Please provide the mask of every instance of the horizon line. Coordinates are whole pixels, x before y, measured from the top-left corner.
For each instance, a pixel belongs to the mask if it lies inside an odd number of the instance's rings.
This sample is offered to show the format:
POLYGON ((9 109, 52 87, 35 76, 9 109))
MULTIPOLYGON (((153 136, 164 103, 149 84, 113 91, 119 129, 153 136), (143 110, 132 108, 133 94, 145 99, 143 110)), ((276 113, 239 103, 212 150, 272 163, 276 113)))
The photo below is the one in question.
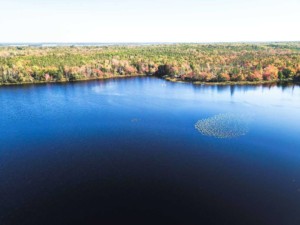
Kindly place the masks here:
POLYGON ((11 45, 48 45, 46 44, 53 45, 76 45, 80 44, 89 45, 100 45, 98 44, 105 45, 116 45, 121 44, 119 45, 134 44, 220 44, 243 43, 247 44, 247 43, 251 44, 252 43, 295 43, 300 42, 300 40, 280 41, 276 40, 278 41, 221 41, 201 42, 187 42, 189 41, 183 42, 171 42, 173 41, 167 42, 162 41, 152 42, 143 42, 139 41, 125 42, 55 42, 57 41, 51 42, 44 41, 38 42, 0 42, 0 46, 11 45))

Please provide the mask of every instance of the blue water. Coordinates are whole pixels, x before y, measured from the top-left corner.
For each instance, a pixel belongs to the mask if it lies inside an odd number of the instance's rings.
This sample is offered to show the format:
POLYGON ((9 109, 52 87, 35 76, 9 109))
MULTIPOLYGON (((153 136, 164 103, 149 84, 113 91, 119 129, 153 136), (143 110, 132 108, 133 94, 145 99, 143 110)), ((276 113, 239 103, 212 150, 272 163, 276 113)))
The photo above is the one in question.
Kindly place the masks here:
POLYGON ((160 79, 148 77, 78 83, 0 87, 0 225, 95 224, 166 224, 191 225, 195 224, 250 225, 300 225, 300 87, 295 85, 235 86, 198 86, 190 84, 166 82, 160 79), (204 135, 195 128, 197 121, 228 113, 249 117, 247 132, 244 135, 232 138, 219 138, 204 135))

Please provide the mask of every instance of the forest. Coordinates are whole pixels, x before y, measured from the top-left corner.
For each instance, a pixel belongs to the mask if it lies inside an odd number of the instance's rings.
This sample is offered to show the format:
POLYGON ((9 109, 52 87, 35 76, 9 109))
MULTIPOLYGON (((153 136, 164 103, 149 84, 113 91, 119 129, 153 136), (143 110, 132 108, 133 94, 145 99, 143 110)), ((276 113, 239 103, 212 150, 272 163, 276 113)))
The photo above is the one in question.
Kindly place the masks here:
POLYGON ((33 83, 62 82, 132 76, 152 75, 176 81, 207 82, 275 82, 282 80, 300 82, 300 42, 279 42, 275 43, 229 43, 207 44, 168 44, 134 45, 94 46, 64 46, 52 47, 30 46, 0 46, 0 85, 33 83))

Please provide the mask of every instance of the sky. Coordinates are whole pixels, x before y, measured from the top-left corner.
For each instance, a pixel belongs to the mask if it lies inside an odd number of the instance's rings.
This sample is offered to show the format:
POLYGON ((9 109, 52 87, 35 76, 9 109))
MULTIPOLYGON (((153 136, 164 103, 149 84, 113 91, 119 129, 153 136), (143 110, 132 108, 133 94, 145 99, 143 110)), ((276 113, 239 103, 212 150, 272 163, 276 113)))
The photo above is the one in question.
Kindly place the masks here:
POLYGON ((0 42, 102 42, 213 42, 292 41, 300 41, 300 0, 195 0, 153 0, 149 1, 141 0, 12 0, 0 0, 0 42))

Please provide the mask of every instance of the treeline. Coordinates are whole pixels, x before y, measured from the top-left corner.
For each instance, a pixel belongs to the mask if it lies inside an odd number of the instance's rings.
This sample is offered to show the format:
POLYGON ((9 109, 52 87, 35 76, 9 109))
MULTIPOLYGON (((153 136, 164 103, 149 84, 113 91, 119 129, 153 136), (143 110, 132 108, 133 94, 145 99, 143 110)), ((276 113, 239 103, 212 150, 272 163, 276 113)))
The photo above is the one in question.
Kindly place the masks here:
POLYGON ((168 76, 168 77, 180 80, 187 80, 207 82, 242 81, 266 81, 289 80, 300 81, 300 42, 291 42, 289 43, 227 44, 182 44, 141 46, 79 47, 0 47, 0 84, 69 81, 96 79, 121 76, 144 75, 168 76))

